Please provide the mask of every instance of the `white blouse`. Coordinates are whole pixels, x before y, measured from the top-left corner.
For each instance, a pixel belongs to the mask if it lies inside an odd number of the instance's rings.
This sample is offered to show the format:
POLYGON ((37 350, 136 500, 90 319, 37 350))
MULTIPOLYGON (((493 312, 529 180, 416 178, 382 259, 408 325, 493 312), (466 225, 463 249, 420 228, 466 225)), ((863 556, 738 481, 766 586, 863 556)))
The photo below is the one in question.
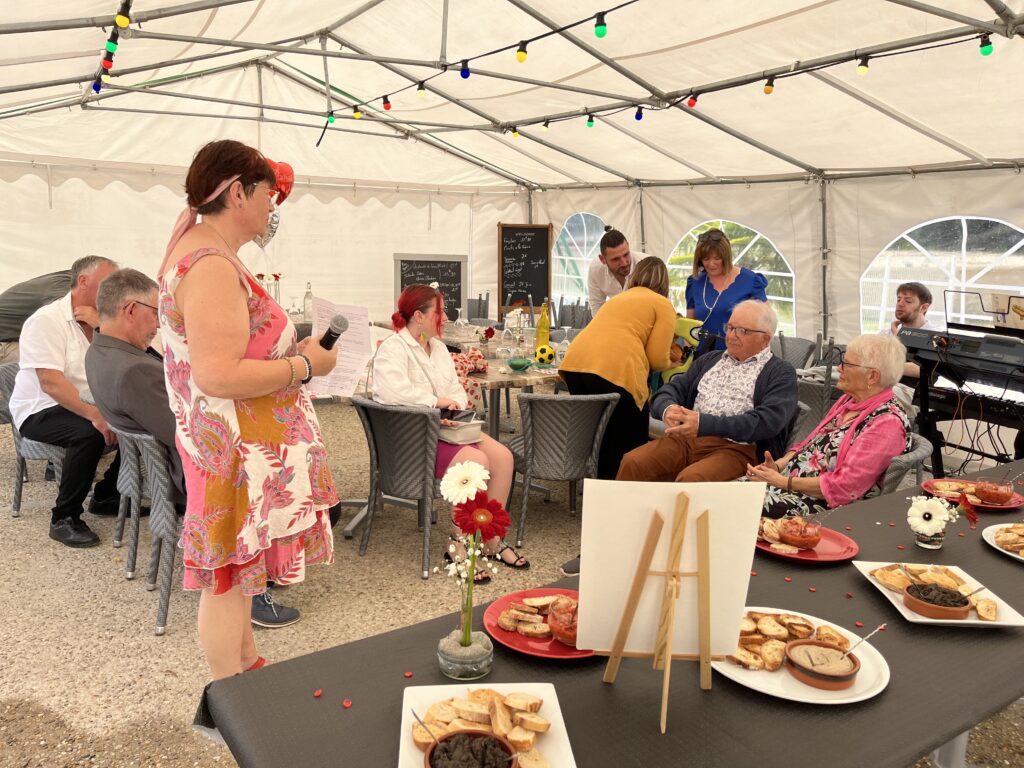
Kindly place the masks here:
POLYGON ((454 364, 445 344, 437 338, 431 338, 429 355, 405 327, 381 343, 374 358, 373 367, 372 396, 375 401, 389 405, 420 405, 435 408, 439 399, 448 398, 455 402, 461 410, 468 406, 468 396, 458 379, 454 364))

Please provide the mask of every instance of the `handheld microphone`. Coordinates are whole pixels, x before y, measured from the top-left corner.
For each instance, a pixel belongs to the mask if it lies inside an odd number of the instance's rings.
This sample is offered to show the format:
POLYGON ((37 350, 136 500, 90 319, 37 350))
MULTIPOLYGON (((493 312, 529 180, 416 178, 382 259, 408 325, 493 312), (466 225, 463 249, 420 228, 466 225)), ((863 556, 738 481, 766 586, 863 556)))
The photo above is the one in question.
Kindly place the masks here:
POLYGON ((338 339, 348 328, 349 324, 346 318, 342 314, 337 314, 331 320, 328 329, 319 341, 320 346, 327 350, 332 349, 338 339))

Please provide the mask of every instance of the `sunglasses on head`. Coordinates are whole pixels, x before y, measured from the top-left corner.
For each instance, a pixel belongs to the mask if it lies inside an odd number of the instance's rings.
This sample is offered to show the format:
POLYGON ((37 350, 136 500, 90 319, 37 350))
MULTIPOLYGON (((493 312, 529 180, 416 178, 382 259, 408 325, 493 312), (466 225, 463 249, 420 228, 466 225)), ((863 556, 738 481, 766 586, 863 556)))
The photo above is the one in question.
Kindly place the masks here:
POLYGON ((725 234, 718 230, 709 230, 698 236, 698 241, 706 240, 719 241, 725 239, 725 234))

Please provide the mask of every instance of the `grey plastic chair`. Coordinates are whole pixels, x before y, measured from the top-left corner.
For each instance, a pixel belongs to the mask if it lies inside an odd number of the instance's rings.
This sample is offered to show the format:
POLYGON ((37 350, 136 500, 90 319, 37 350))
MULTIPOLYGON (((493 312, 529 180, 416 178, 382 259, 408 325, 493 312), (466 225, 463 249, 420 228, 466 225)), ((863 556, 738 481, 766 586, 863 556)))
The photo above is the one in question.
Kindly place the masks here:
MULTIPOLYGON (((122 453, 122 470, 131 455, 139 468, 139 494, 131 497, 132 520, 127 578, 133 578, 139 531, 142 492, 149 496, 151 507, 149 522, 152 538, 147 590, 156 590, 158 575, 160 592, 156 621, 155 634, 161 637, 166 631, 176 552, 181 525, 175 506, 166 449, 150 434, 115 430, 122 453)), ((123 493, 119 475, 118 489, 123 493)), ((125 488, 130 488, 126 481, 125 488)))
POLYGON ((423 531, 422 578, 429 578, 430 537, 434 498, 439 498, 439 483, 433 475, 440 427, 440 410, 432 408, 380 404, 363 397, 355 396, 351 399, 364 428, 370 453, 370 488, 359 554, 365 555, 376 510, 387 496, 390 503, 405 500, 415 504, 423 531))
POLYGON ((113 541, 113 547, 118 548, 122 545, 126 518, 130 517, 132 521, 132 539, 129 544, 129 550, 126 567, 126 579, 132 579, 134 574, 138 540, 138 521, 141 511, 144 488, 144 481, 140 451, 132 438, 132 434, 110 427, 117 436, 120 449, 121 461, 116 486, 120 496, 117 524, 113 541))
POLYGON ((780 331, 771 341, 772 352, 777 356, 788 361, 797 369, 806 368, 811 361, 818 356, 818 341, 797 337, 787 337, 780 331))
POLYGON ((880 491, 881 495, 892 493, 898 489, 902 481, 911 468, 915 468, 917 482, 921 483, 923 462, 932 454, 932 444, 925 438, 915 433, 910 433, 911 449, 901 455, 894 457, 884 476, 880 491))
POLYGON ((515 546, 522 546, 528 507, 529 492, 533 479, 569 480, 569 502, 571 515, 577 512, 577 482, 594 475, 598 454, 608 420, 619 398, 619 394, 565 396, 544 394, 523 393, 517 395, 522 423, 522 434, 513 438, 506 444, 514 455, 516 473, 523 475, 522 503, 515 546))
POLYGON ((0 424, 6 423, 10 424, 14 441, 16 458, 14 491, 12 503, 12 517, 20 517, 23 486, 26 476, 26 460, 47 460, 53 463, 57 487, 59 487, 65 455, 65 448, 59 446, 38 442, 22 436, 14 424, 9 408, 9 403, 14 387, 16 377, 20 367, 18 363, 7 363, 0 366, 0 424))

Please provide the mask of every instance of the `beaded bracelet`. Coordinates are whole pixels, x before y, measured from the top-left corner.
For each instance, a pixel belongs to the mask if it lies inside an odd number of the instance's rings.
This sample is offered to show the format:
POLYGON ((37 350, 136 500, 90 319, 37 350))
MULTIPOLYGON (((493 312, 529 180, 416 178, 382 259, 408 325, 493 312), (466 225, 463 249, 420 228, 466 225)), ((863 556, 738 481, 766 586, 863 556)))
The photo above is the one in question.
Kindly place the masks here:
POLYGON ((290 379, 286 387, 287 388, 291 388, 295 383, 297 378, 297 374, 296 369, 294 364, 290 358, 285 358, 285 361, 289 364, 290 372, 290 379))
POLYGON ((300 354, 299 357, 304 361, 306 368, 306 377, 302 379, 302 384, 308 384, 311 380, 313 376, 312 365, 310 360, 305 354, 300 354))

